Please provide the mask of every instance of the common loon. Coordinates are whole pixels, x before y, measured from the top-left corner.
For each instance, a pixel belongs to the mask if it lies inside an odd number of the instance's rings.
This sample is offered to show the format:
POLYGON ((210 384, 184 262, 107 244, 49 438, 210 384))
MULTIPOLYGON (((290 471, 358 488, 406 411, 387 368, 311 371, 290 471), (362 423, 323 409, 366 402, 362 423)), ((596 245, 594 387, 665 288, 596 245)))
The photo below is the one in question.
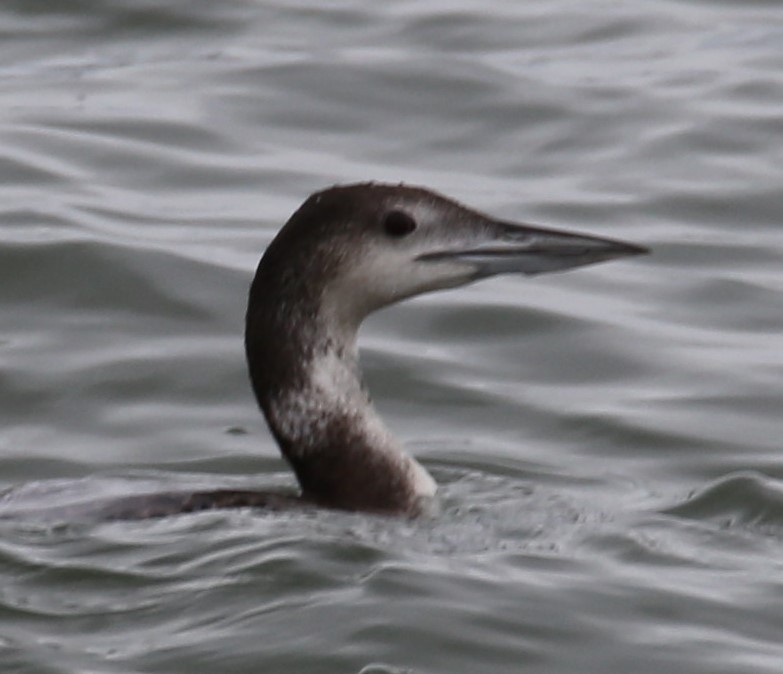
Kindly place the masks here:
POLYGON ((156 516, 213 508, 244 506, 284 507, 295 502, 351 511, 415 515, 436 491, 434 479, 391 435, 374 409, 360 376, 356 335, 363 318, 376 309, 425 292, 460 286, 498 274, 519 273, 530 275, 560 271, 621 257, 643 254, 647 249, 620 241, 502 221, 473 210, 428 189, 401 184, 360 183, 333 187, 311 195, 286 223, 263 254, 250 289, 246 318, 245 349, 253 391, 274 437, 295 474, 302 492, 300 497, 231 490, 138 497, 117 504, 113 513, 118 517, 156 516))

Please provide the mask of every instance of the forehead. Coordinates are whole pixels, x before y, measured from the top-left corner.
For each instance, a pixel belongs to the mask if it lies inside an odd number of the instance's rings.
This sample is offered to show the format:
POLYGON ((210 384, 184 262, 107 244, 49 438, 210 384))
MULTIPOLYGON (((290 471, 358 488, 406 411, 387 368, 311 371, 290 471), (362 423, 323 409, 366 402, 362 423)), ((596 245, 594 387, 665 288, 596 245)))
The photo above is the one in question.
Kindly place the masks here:
POLYGON ((422 188, 403 185, 393 185, 369 183, 344 186, 337 186, 316 194, 311 198, 315 203, 328 208, 342 208, 355 213, 381 211, 393 208, 411 208, 417 205, 428 204, 432 207, 439 204, 441 208, 449 204, 457 205, 449 199, 443 196, 422 188))
POLYGON ((370 184, 372 183, 333 188, 322 193, 324 200, 336 202, 345 215, 351 215, 357 219, 377 218, 392 210, 402 210, 422 222, 446 216, 453 217, 459 212, 467 210, 456 202, 439 194, 423 188, 400 185, 370 184))
POLYGON ((374 236, 381 228, 386 214, 394 210, 401 210, 411 216, 429 236, 437 234, 443 236, 461 231, 464 225, 474 228, 483 218, 480 214, 448 198, 427 189, 402 185, 364 183, 352 185, 334 187, 312 195, 292 218, 291 228, 299 236, 320 247, 331 246, 338 242, 339 250, 351 248, 355 250, 362 240, 374 240, 374 236), (346 247, 345 238, 353 240, 352 246, 346 247))

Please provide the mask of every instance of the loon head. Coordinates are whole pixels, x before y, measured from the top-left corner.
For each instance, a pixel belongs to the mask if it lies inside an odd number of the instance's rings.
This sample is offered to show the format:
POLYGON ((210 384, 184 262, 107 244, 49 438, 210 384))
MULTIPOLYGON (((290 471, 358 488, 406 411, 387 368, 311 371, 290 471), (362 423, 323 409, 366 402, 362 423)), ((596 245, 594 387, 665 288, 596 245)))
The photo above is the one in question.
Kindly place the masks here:
POLYGON ((254 391, 271 429, 298 478, 305 496, 323 505, 358 510, 411 513, 421 497, 434 493, 434 483, 424 469, 400 449, 378 418, 361 383, 355 344, 358 327, 365 316, 374 310, 421 293, 455 287, 498 274, 517 273, 529 275, 560 271, 621 257, 645 253, 646 249, 624 242, 495 219, 422 187, 366 183, 333 187, 310 196, 283 227, 264 253, 251 287, 246 324, 246 351, 254 391))
POLYGON ((376 309, 425 292, 459 286, 497 274, 519 273, 529 275, 560 271, 625 256, 646 253, 644 248, 619 241, 498 220, 423 188, 409 186, 367 183, 334 187, 312 195, 290 219, 267 250, 265 260, 288 278, 289 288, 302 283, 319 289, 324 309, 334 310, 341 320, 357 322, 376 309))

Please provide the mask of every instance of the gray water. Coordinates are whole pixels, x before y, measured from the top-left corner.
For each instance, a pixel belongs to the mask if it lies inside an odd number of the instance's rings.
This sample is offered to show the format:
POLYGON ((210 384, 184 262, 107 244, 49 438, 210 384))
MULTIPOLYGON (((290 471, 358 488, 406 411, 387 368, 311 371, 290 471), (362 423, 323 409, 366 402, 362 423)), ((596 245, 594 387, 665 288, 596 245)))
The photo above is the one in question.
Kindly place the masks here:
POLYGON ((783 189, 783 7, 774 0, 447 2, 299 2, 147 0, 5 0, 0 9, 0 485, 0 671, 34 673, 512 673, 778 673, 783 671, 783 189), (310 192, 331 184, 371 179, 421 183, 498 216, 625 239, 652 247, 653 255, 534 279, 508 277, 411 301, 374 316, 362 331, 362 357, 372 395, 389 425, 439 480, 440 514, 416 522, 331 512, 212 512, 152 521, 103 523, 66 517, 66 506, 124 494, 196 487, 291 488, 294 483, 257 411, 247 383, 241 337, 247 288, 259 256, 281 224, 310 192))

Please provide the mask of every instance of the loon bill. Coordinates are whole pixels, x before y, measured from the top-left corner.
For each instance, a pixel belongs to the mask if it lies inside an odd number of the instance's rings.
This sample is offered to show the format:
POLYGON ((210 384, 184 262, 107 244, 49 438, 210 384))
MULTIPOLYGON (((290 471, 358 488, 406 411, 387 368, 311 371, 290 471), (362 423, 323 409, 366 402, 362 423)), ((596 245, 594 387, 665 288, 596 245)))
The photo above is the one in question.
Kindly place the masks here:
POLYGON ((139 495, 119 499, 100 509, 103 519, 134 519, 165 516, 208 509, 246 507, 280 509, 305 504, 337 509, 416 516, 437 489, 430 474, 402 449, 378 416, 361 381, 356 341, 359 324, 372 311, 421 293, 464 285, 497 274, 519 273, 529 275, 560 271, 622 257, 647 253, 647 249, 620 241, 496 220, 427 189, 412 186, 365 183, 333 187, 309 196, 279 232, 262 257, 250 289, 245 332, 246 354, 253 391, 280 449, 294 471, 301 490, 300 496, 230 489, 139 495))
POLYGON ((364 183, 332 187, 309 197, 282 228, 263 255, 251 286, 246 319, 245 348, 253 390, 271 431, 298 479, 303 501, 321 506, 346 510, 415 515, 437 487, 428 472, 401 448, 377 414, 361 381, 356 341, 359 324, 372 311, 421 293, 460 286, 498 274, 518 273, 530 275, 559 271, 648 252, 645 248, 620 241, 497 220, 422 187, 364 183))

